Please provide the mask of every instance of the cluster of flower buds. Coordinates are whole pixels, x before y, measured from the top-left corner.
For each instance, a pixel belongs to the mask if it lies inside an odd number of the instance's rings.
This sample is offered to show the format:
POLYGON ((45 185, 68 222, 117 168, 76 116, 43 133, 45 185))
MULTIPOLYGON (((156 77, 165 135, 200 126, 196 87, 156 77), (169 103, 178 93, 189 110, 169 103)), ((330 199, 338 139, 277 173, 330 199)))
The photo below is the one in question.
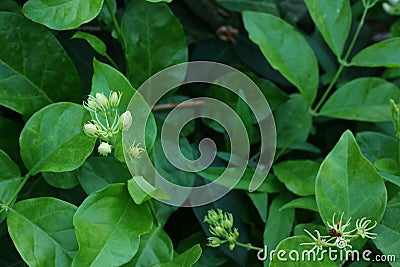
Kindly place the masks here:
POLYGON ((360 237, 372 239, 376 238, 376 233, 369 232, 377 225, 377 221, 371 226, 369 226, 372 221, 365 217, 361 219, 357 219, 354 229, 347 231, 345 230, 351 225, 351 217, 343 224, 343 213, 340 219, 336 224, 335 219, 335 213, 332 219, 332 224, 327 222, 329 229, 329 235, 322 236, 318 230, 315 230, 316 236, 313 236, 308 230, 304 230, 313 240, 313 242, 303 243, 300 245, 311 245, 314 247, 310 250, 312 251, 316 249, 318 254, 318 252, 324 250, 325 247, 336 247, 340 249, 344 249, 351 248, 350 242, 360 237))
POLYGON ((111 91, 108 98, 102 93, 96 93, 96 96, 89 95, 88 100, 82 104, 91 114, 92 118, 93 119, 83 125, 83 130, 87 136, 100 138, 103 142, 99 144, 98 150, 99 154, 106 157, 112 150, 112 145, 109 143, 115 143, 115 136, 121 131, 126 131, 131 127, 132 121, 132 115, 128 110, 120 115, 118 109, 121 99, 122 93, 111 91))
POLYGON ((399 0, 388 0, 388 2, 384 2, 382 5, 383 10, 389 14, 394 15, 400 15, 400 4, 399 0))
POLYGON ((232 230, 233 224, 233 217, 231 213, 224 212, 219 209, 217 211, 213 210, 209 210, 207 214, 204 219, 204 222, 208 223, 210 232, 213 236, 208 238, 208 245, 212 247, 218 247, 222 244, 229 242, 229 249, 233 250, 236 245, 239 234, 237 227, 232 230))

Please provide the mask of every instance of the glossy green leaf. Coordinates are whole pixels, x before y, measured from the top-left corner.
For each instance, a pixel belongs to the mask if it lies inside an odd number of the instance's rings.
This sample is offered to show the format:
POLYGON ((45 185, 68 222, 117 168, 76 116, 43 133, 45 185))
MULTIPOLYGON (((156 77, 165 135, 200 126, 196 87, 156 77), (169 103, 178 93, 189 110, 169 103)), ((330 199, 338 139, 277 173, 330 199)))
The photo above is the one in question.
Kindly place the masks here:
POLYGON ((395 175, 384 172, 379 172, 380 176, 385 180, 390 182, 398 186, 399 188, 400 186, 400 176, 395 175))
MULTIPOLYGON (((230 168, 214 167, 210 167, 206 169, 197 173, 197 174, 206 179, 213 181, 222 185, 217 179, 217 178, 221 176, 224 171, 226 170, 227 175, 231 175, 233 178, 237 179, 239 172, 237 168, 230 168)), ((281 184, 277 181, 275 176, 269 174, 263 183, 256 191, 261 192, 275 193, 282 191, 283 188, 281 184)), ((244 190, 249 190, 249 186, 252 178, 254 174, 254 169, 247 168, 241 177, 241 178, 234 188, 244 190)))
POLYGON ((30 266, 71 266, 72 259, 78 249, 75 233, 72 220, 77 208, 72 204, 53 198, 44 197, 46 198, 37 198, 24 200, 15 204, 8 216, 7 221, 8 229, 11 237, 17 249, 24 260, 30 266))
POLYGON ((392 117, 389 102, 390 98, 398 102, 400 101, 400 90, 395 84, 387 82, 386 80, 379 78, 366 77, 353 80, 339 88, 328 100, 321 109, 320 115, 331 117, 351 120, 376 122, 383 121, 390 121, 392 117))
POLYGON ((267 215, 268 199, 268 194, 264 192, 255 192, 251 193, 248 193, 248 195, 256 208, 263 222, 266 222, 267 215))
POLYGON ((377 132, 372 132, 366 131, 357 133, 356 138, 358 144, 363 155, 372 163, 376 162, 379 158, 390 158, 397 159, 398 155, 397 156, 397 151, 393 148, 397 146, 397 139, 391 136, 377 132))
POLYGON ((167 262, 172 260, 174 251, 172 242, 169 237, 164 231, 161 227, 154 227, 152 231, 144 235, 140 239, 140 245, 138 251, 132 260, 123 267, 146 267, 155 265, 163 262, 167 262))
POLYGON ((92 20, 100 13, 104 0, 67 0, 30 0, 25 3, 22 10, 25 16, 34 21, 55 30, 64 30, 73 29, 92 20))
POLYGON ((255 11, 273 14, 274 15, 279 15, 279 11, 276 3, 272 0, 262 0, 258 1, 248 0, 217 0, 217 3, 229 10, 236 12, 241 12, 246 10, 255 11))
POLYGON ((292 209, 297 208, 309 210, 313 211, 318 212, 318 207, 316 201, 314 197, 303 197, 301 198, 297 198, 282 206, 280 210, 288 209, 292 209))
POLYGON ((130 197, 125 184, 112 184, 103 189, 92 194, 87 198, 84 201, 78 209, 73 220, 79 245, 79 250, 73 261, 72 266, 118 266, 129 262, 138 251, 140 242, 140 236, 150 231, 152 227, 152 217, 147 205, 137 206, 130 197))
POLYGON ((131 176, 131 175, 126 165, 120 162, 113 158, 109 157, 91 157, 86 161, 78 171, 78 177, 79 182, 83 189, 87 194, 90 194, 105 187, 110 184, 115 183, 119 183, 126 182, 131 176))
POLYGON ((17 178, 21 177, 21 173, 19 168, 14 162, 4 151, 0 149, 0 181, 6 180, 8 179, 17 178))
POLYGON ((394 159, 390 158, 384 158, 380 159, 375 162, 374 161, 374 165, 378 171, 387 172, 385 173, 393 174, 397 174, 400 170, 399 164, 394 159))
POLYGON ((72 171, 66 172, 57 172, 59 173, 51 172, 43 172, 42 175, 46 182, 50 184, 51 186, 62 189, 71 189, 79 185, 78 177, 78 173, 76 169, 72 171))
POLYGON ((133 178, 128 180, 127 184, 129 193, 135 203, 139 205, 148 200, 152 198, 151 195, 153 195, 154 196, 158 199, 163 199, 167 200, 171 198, 160 188, 161 187, 155 188, 150 185, 149 185, 153 190, 150 195, 148 194, 138 185, 137 180, 141 179, 145 179, 141 176, 134 176, 133 178))
POLYGON ((199 259, 201 255, 202 251, 200 245, 195 245, 180 255, 175 257, 172 261, 166 263, 154 265, 153 267, 190 267, 194 265, 199 259))
POLYGON ((84 32, 79 31, 75 33, 71 38, 83 39, 87 41, 95 51, 101 55, 106 55, 106 50, 107 50, 106 46, 102 40, 96 36, 95 35, 84 32))
POLYGON ((165 2, 169 3, 173 1, 171 0, 146 0, 146 1, 155 3, 160 2, 165 2))
POLYGON ((287 161, 281 162, 273 166, 274 173, 279 180, 292 192, 298 195, 303 196, 315 195, 315 180, 320 164, 316 162, 309 160, 294 160, 292 161, 287 161))
MULTIPOLYGON (((303 243, 309 243, 313 241, 310 237, 304 236, 294 236, 283 240, 280 242, 276 249, 279 253, 274 253, 273 258, 271 262, 270 267, 295 267, 335 267, 337 266, 336 262, 330 260, 327 253, 323 254, 323 260, 319 260, 313 259, 313 255, 303 252, 310 249, 313 247, 301 245, 303 243), (309 259, 307 255, 311 255, 309 259), (301 257, 305 254, 304 258, 301 257)), ((317 255, 320 256, 321 254, 317 255)))
MULTIPOLYGON (((164 68, 180 63, 186 62, 188 58, 187 46, 183 29, 179 21, 173 14, 169 8, 165 3, 151 3, 144 1, 136 1, 132 1, 125 11, 122 21, 121 28, 127 63, 128 75, 130 81, 135 87, 139 87, 145 80, 164 68)), ((181 78, 184 79, 184 72, 181 78)))
POLYGON ((269 250, 275 249, 278 244, 282 239, 287 238, 290 234, 292 230, 294 222, 294 216, 295 214, 293 209, 280 210, 284 205, 292 200, 292 197, 288 194, 282 193, 275 198, 271 203, 268 213, 268 216, 265 228, 263 237, 265 246, 266 244, 269 250))
POLYGON ((400 37, 395 37, 397 38, 393 38, 379 42, 368 47, 359 52, 352 60, 350 64, 353 66, 374 67, 400 67, 400 50, 398 49, 400 45, 400 37))
POLYGON ((268 14, 246 11, 243 14, 244 25, 249 34, 249 38, 259 46, 264 55, 272 66, 279 71, 288 80, 297 87, 306 100, 309 107, 312 104, 316 96, 318 85, 318 64, 315 55, 304 37, 289 24, 280 18, 268 14))
POLYGON ((274 116, 276 125, 277 137, 277 147, 280 148, 297 148, 299 143, 303 143, 306 141, 312 127, 312 123, 311 116, 308 111, 307 105, 303 97, 299 94, 292 94, 290 99, 280 106, 276 111, 274 116))
POLYGON ((0 35, 3 39, 0 43, 0 89, 0 104, 5 106, 27 117, 28 117, 41 108, 56 101, 77 101, 81 98, 80 82, 74 65, 61 45, 50 31, 39 25, 28 20, 22 16, 12 13, 4 12, 0 12, 0 35))
POLYGON ((324 222, 331 221, 334 214, 340 214, 344 213, 344 221, 350 217, 357 218, 367 217, 369 219, 379 221, 382 217, 386 206, 387 194, 384 182, 373 166, 367 159, 363 157, 353 135, 350 131, 346 131, 322 163, 316 179, 316 198, 321 218, 324 222))
POLYGON ((352 14, 350 3, 348 0, 305 0, 309 13, 324 39, 335 54, 339 58, 341 57, 345 43, 349 34, 351 26, 352 14))
POLYGON ((395 255, 396 259, 396 262, 390 262, 390 265, 396 267, 400 266, 400 223, 399 225, 400 217, 400 204, 388 206, 385 212, 384 216, 381 221, 373 231, 378 235, 373 241, 376 246, 383 254, 388 255, 395 255))
POLYGON ((26 124, 21 133, 20 139, 21 155, 23 161, 25 165, 30 171, 31 175, 44 171, 55 172, 71 171, 82 165, 85 160, 92 152, 95 142, 95 138, 88 137, 83 132, 82 125, 90 119, 89 113, 80 105, 64 102, 49 105, 39 111, 32 116, 26 124))
MULTIPOLYGON (((4 151, 0 149, 0 204, 6 204, 12 197, 17 188, 21 181, 21 174, 18 166, 14 162, 4 151)), ((6 216, 6 212, 2 212, 0 215, 0 224, 4 220, 6 216)))

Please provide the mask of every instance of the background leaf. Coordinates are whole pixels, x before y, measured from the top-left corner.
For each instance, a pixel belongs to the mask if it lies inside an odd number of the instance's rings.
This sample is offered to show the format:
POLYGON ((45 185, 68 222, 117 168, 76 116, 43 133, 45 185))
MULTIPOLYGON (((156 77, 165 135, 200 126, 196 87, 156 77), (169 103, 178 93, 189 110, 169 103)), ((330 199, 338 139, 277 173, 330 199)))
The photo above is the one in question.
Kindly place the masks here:
POLYGON ((106 46, 102 40, 95 35, 80 31, 78 31, 70 38, 74 39, 72 38, 82 39, 86 40, 95 51, 101 55, 106 55, 106 50, 107 50, 106 46))
POLYGON ((398 48, 400 45, 400 37, 395 37, 397 38, 393 38, 379 42, 368 47, 359 52, 352 60, 350 64, 354 66, 375 67, 400 67, 400 52, 398 48))
POLYGON ((72 222, 76 209, 75 205, 53 198, 39 198, 24 200, 15 204, 8 216, 7 221, 8 229, 11 237, 17 249, 26 263, 30 266, 71 266, 72 259, 77 251, 78 247, 72 222))
POLYGON ((352 13, 350 3, 348 0, 305 0, 309 13, 324 39, 335 54, 339 58, 341 57, 345 43, 349 34, 351 26, 352 13))
POLYGON ((104 0, 71 0, 67 1, 63 0, 30 0, 25 3, 22 10, 25 16, 34 21, 55 30, 66 30, 75 28, 85 23, 90 21, 100 13, 104 0))
POLYGON ((202 250, 200 246, 201 245, 196 245, 191 248, 187 250, 183 253, 174 258, 172 261, 166 263, 160 264, 155 265, 154 267, 190 267, 194 265, 197 262, 201 255, 202 250))
POLYGON ((336 145, 322 163, 316 179, 316 198, 321 218, 324 222, 331 221, 333 214, 344 214, 343 220, 347 220, 350 216, 355 219, 359 219, 366 217, 371 220, 379 221, 382 217, 386 206, 387 196, 386 189, 383 181, 370 162, 362 156, 354 137, 350 131, 346 131, 342 136, 336 145))
POLYGON ((173 15, 168 6, 164 3, 151 3, 140 0, 133 0, 127 8, 123 17, 121 26, 129 79, 136 88, 140 86, 145 80, 164 68, 180 63, 186 62, 188 58, 188 53, 184 33, 181 25, 178 19, 173 15))
POLYGON ((21 15, 5 12, 0 12, 0 34, 2 37, 0 44, 0 88, 0 104, 28 117, 44 106, 57 101, 77 101, 81 98, 80 81, 75 68, 72 62, 63 48, 54 36, 47 29, 28 20, 21 15), (37 40, 40 35, 40 41, 37 40))
POLYGON ((64 172, 60 172, 56 173, 52 172, 43 172, 42 175, 46 182, 50 184, 51 186, 62 189, 71 189, 79 185, 79 182, 77 178, 78 174, 77 170, 72 170, 74 171, 64 172))
POLYGON ((125 264, 136 254, 139 248, 140 236, 150 231, 152 227, 152 217, 147 205, 137 206, 130 197, 125 184, 112 184, 103 189, 92 194, 84 201, 78 209, 74 217, 74 224, 79 245, 79 250, 74 259, 72 266, 112 266, 125 264))
POLYGON ((392 118, 389 99, 393 99, 396 103, 400 101, 400 90, 396 85, 380 78, 368 77, 353 80, 336 90, 324 105, 320 111, 320 115, 331 117, 351 120, 376 122, 383 121, 390 121, 392 118))
POLYGON ((45 107, 33 115, 22 130, 20 139, 21 155, 23 161, 25 165, 30 171, 31 175, 44 171, 55 172, 71 171, 82 165, 85 160, 93 150, 95 139, 85 135, 82 129, 84 123, 90 119, 89 113, 80 105, 69 103, 56 103, 45 107))
POLYGON ((249 38, 259 46, 264 55, 272 66, 279 71, 287 79, 297 87, 306 100, 309 107, 315 99, 318 87, 318 63, 312 50, 304 37, 289 24, 280 18, 267 14, 249 11, 244 11, 243 16, 244 24, 246 29, 249 33, 249 38))

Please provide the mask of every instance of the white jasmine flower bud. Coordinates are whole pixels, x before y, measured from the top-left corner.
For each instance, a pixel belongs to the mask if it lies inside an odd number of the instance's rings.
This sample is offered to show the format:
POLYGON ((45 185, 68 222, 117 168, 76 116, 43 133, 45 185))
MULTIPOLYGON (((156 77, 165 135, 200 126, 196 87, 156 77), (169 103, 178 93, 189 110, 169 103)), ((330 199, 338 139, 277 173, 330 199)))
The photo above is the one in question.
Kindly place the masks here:
POLYGON ((118 92, 111 92, 109 97, 109 101, 110 105, 115 107, 119 105, 121 98, 122 93, 118 92))
POLYGON ((383 10, 388 13, 390 14, 391 12, 392 6, 389 4, 385 2, 382 4, 382 6, 383 10))
POLYGON ((99 130, 98 129, 96 125, 91 123, 85 123, 83 127, 83 129, 84 133, 90 137, 97 137, 98 135, 99 130))
POLYGON ((96 101, 99 106, 104 110, 108 109, 109 105, 109 102, 106 96, 105 97, 103 93, 96 93, 96 101))
POLYGON ((120 126, 122 130, 122 131, 126 131, 131 127, 132 123, 132 116, 130 112, 131 111, 126 111, 120 116, 119 121, 120 126))
POLYGON ((98 148, 98 153, 103 156, 107 156, 110 152, 111 153, 112 146, 106 142, 101 142, 98 148))

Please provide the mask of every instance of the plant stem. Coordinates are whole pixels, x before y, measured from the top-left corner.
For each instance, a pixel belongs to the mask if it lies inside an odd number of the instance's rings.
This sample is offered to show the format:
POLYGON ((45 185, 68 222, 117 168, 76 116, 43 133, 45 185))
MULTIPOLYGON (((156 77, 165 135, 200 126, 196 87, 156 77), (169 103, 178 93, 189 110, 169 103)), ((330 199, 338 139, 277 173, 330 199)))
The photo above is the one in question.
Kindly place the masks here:
POLYGON ((0 209, 0 214, 5 210, 7 210, 13 201, 17 198, 18 194, 21 190, 29 178, 31 176, 29 172, 22 178, 22 182, 18 185, 18 187, 12 196, 6 203, 7 204, 1 205, 3 206, 1 210, 0 209))
POLYGON ((106 53, 104 56, 106 57, 109 62, 110 60, 110 62, 113 66, 115 69, 119 70, 119 67, 115 61, 106 53))
POLYGON ((258 250, 263 250, 263 248, 258 248, 260 247, 253 246, 250 244, 246 244, 238 242, 236 242, 236 245, 239 246, 246 248, 250 250, 256 250, 260 251, 258 250))
POLYGON ((368 10, 373 6, 367 5, 369 6, 365 6, 361 19, 355 33, 346 53, 343 59, 339 61, 340 65, 334 77, 323 95, 317 104, 313 111, 316 115, 319 110, 319 109, 326 99, 330 92, 332 90, 344 68, 347 64, 347 61, 349 57, 362 28, 365 22, 365 20, 368 10))
POLYGON ((161 226, 161 223, 158 221, 155 209, 151 198, 150 200, 148 200, 150 210, 153 216, 155 222, 157 226, 161 226))
POLYGON ((109 1, 111 0, 105 0, 105 3, 110 14, 116 31, 120 40, 122 41, 122 34, 121 29, 118 23, 118 21, 112 9, 110 2, 109 1))

